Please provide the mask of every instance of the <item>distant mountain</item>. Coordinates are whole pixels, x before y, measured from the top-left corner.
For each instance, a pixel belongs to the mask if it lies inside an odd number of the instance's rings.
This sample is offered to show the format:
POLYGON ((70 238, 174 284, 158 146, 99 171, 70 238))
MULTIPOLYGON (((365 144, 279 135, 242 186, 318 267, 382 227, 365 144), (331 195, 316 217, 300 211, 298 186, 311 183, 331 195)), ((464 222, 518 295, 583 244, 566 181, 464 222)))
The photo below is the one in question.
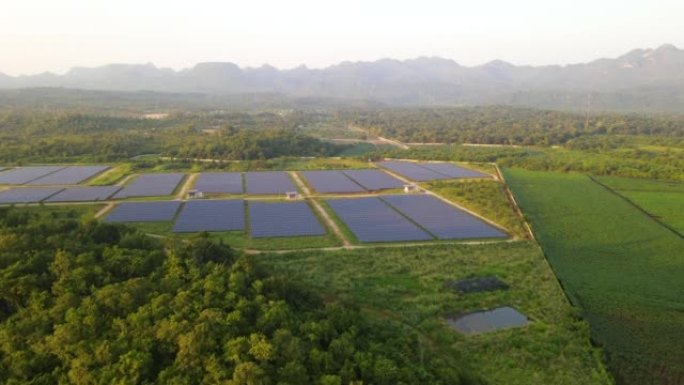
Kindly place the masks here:
POLYGON ((11 89, 41 87, 55 87, 91 90, 126 91, 148 91, 218 95, 261 94, 278 94, 293 98, 313 98, 363 100, 390 105, 465 105, 502 104, 563 109, 584 109, 588 104, 591 109, 684 112, 684 51, 670 45, 664 45, 656 49, 636 49, 614 59, 601 59, 587 63, 562 66, 518 66, 499 60, 473 67, 462 66, 451 60, 433 57, 424 57, 403 61, 384 59, 372 62, 345 62, 323 69, 309 69, 304 66, 288 70, 280 70, 267 65, 257 68, 241 68, 232 63, 202 63, 191 68, 178 71, 156 67, 151 64, 137 65, 115 64, 94 68, 75 68, 63 75, 45 74, 31 76, 11 77, 0 74, 0 89, 11 89))

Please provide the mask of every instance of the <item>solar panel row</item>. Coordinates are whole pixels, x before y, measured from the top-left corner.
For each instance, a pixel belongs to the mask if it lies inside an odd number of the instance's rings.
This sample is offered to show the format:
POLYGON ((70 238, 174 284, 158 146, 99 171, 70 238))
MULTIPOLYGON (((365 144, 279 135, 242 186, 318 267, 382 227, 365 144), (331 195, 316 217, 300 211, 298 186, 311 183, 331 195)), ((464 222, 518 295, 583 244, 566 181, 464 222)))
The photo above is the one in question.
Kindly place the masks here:
POLYGON ((381 198, 400 212, 434 235, 441 239, 495 238, 506 237, 505 233, 474 216, 442 201, 434 196, 426 195, 388 195, 381 198))
POLYGON ((366 190, 342 172, 337 170, 330 171, 303 171, 301 173, 315 191, 322 193, 348 193, 365 192, 366 190))
POLYGON ((93 186, 89 187, 69 187, 54 195, 47 199, 46 202, 75 202, 98 201, 106 200, 122 188, 119 186, 93 186))
POLYGON ((251 234, 253 238, 274 237, 308 236, 319 235, 325 235, 325 229, 308 204, 304 201, 282 203, 250 202, 249 206, 251 234))
POLYGON ((427 181, 444 179, 448 179, 449 177, 428 169, 421 167, 413 162, 406 162, 386 161, 378 163, 383 167, 414 181, 427 181))
POLYGON ((244 230, 245 226, 245 205, 244 200, 207 200, 205 201, 190 201, 185 204, 176 221, 173 228, 173 232, 223 231, 244 230))
POLYGON ((298 191, 287 172, 248 172, 245 174, 247 191, 248 194, 263 195, 275 195, 284 194, 288 192, 298 191))
POLYGON ((69 185, 78 184, 108 169, 110 166, 70 166, 31 181, 27 183, 30 185, 69 185))
POLYGON ((373 169, 369 169, 365 170, 345 170, 343 173, 368 190, 373 191, 385 189, 394 189, 403 187, 404 183, 400 180, 382 171, 373 169))
POLYGON ((242 174, 238 172, 213 172, 209 173, 201 173, 196 182, 194 188, 204 193, 218 193, 241 194, 244 192, 242 177, 242 174))
POLYGON ((171 195, 186 174, 179 173, 160 173, 158 174, 143 174, 139 176, 131 183, 124 187, 124 188, 113 197, 118 199, 130 197, 166 196, 167 195, 171 195))
POLYGON ((119 203, 104 220, 106 222, 138 222, 161 221, 169 221, 173 219, 180 205, 180 201, 151 201, 149 202, 127 202, 119 203))
POLYGON ((64 168, 64 166, 34 166, 30 167, 22 167, 0 172, 0 184, 21 185, 55 172, 64 168))
POLYGON ((59 187, 30 187, 26 188, 15 188, 6 190, 0 192, 0 204, 29 203, 38 203, 57 193, 63 189, 59 187))
POLYGON ((426 168, 451 178, 477 178, 488 177, 489 175, 481 172, 469 169, 463 167, 459 167, 453 164, 449 163, 420 163, 419 165, 426 168))
POLYGON ((378 198, 373 197, 369 198, 329 200, 328 204, 336 214, 349 228, 359 241, 364 242, 420 241, 434 239, 430 235, 411 222, 378 198))

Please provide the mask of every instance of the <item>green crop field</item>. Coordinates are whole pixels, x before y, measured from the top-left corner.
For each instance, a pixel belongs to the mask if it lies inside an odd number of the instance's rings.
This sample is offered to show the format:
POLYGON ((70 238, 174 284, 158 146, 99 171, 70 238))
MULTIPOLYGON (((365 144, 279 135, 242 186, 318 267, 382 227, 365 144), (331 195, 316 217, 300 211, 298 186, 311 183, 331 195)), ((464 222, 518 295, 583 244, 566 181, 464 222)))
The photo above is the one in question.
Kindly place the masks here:
POLYGON ((684 183, 672 181, 646 180, 616 177, 597 177, 596 179, 600 182, 618 193, 643 209, 655 218, 676 231, 680 234, 684 234, 684 183))
POLYGON ((427 349, 433 349, 444 353, 444 359, 464 360, 491 385, 611 384, 600 360, 600 353, 590 346, 588 324, 578 319, 575 311, 566 300, 539 248, 530 241, 485 245, 441 245, 417 247, 394 247, 360 250, 325 252, 298 252, 257 256, 269 268, 311 285, 326 297, 356 304, 371 315, 401 322, 422 335, 427 349), (444 318, 449 315, 505 305, 513 306, 531 318, 531 324, 525 327, 472 336, 462 336, 446 325, 444 318), (486 275, 496 275, 510 285, 510 290, 466 295, 452 292, 444 287, 447 280, 486 275))
POLYGON ((681 348, 684 332, 684 240, 621 197, 583 175, 526 171, 519 169, 506 169, 504 174, 521 207, 531 222, 536 235, 556 273, 573 303, 580 307, 584 316, 592 326, 592 338, 606 349, 608 362, 619 382, 624 384, 679 383, 684 379, 684 353, 681 348))

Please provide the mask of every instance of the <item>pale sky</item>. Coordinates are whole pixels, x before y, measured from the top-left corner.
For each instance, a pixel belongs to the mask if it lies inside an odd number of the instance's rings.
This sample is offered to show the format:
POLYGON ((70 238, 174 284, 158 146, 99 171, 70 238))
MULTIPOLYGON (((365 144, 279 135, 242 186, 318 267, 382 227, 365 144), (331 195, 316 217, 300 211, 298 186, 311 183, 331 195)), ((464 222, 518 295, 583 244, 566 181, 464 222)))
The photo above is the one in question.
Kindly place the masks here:
POLYGON ((684 49, 684 0, 442 0, 341 0, 258 0, 240 1, 222 0, 0 0, 0 72, 12 75, 33 74, 48 71, 62 74, 74 66, 96 66, 111 63, 153 63, 160 67, 185 68, 204 61, 230 61, 242 66, 260 66, 266 62, 279 68, 291 68, 303 64, 313 68, 325 67, 343 61, 374 60, 385 57, 404 59, 422 56, 439 56, 452 59, 464 65, 478 65, 494 59, 502 59, 517 64, 564 64, 618 56, 634 48, 654 48, 668 42, 684 49))

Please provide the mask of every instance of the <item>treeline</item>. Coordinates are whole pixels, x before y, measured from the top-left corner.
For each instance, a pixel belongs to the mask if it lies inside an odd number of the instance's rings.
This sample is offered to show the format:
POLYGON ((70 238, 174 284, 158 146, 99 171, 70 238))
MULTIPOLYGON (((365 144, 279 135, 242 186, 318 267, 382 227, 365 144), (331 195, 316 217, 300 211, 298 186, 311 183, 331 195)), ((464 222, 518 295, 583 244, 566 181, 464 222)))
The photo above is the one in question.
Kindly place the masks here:
POLYGON ((349 110, 339 112, 339 117, 378 136, 385 136, 405 142, 436 143, 464 143, 550 146, 564 144, 574 139, 587 136, 614 135, 638 135, 684 137, 684 117, 628 114, 591 114, 588 119, 582 114, 497 106, 482 107, 440 108, 392 108, 368 110, 349 110))
POLYGON ((322 141, 305 134, 298 128, 310 117, 306 114, 296 112, 278 113, 269 112, 249 113, 180 113, 158 120, 139 117, 114 116, 65 112, 43 112, 32 110, 13 110, 0 113, 0 163, 80 161, 105 162, 121 160, 144 154, 157 154, 176 157, 254 160, 285 156, 331 156, 343 151, 347 147, 322 141))
POLYGON ((202 235, 186 243, 165 245, 131 228, 80 220, 77 213, 63 210, 36 210, 4 208, 0 210, 0 383, 5 384, 240 384, 316 384, 327 385, 362 384, 478 384, 457 364, 454 352, 442 356, 412 331, 389 320, 373 320, 352 306, 324 300, 304 287, 284 277, 269 274, 250 258, 238 255, 228 246, 215 243, 202 235))

